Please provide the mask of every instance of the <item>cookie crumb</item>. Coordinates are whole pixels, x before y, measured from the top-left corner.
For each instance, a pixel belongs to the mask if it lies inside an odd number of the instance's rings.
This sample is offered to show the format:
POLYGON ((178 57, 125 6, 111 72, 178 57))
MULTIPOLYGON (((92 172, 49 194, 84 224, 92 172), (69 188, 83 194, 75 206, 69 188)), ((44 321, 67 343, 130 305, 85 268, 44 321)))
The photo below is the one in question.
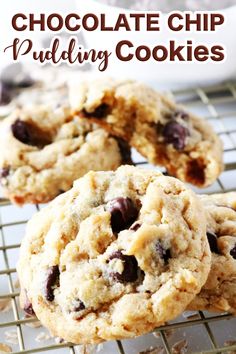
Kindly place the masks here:
POLYGON ((165 353, 165 349, 162 347, 150 347, 150 348, 146 350, 139 353, 140 354, 163 354, 165 353))
POLYGON ((39 342, 44 342, 49 340, 50 338, 51 340, 51 336, 47 333, 45 332, 41 332, 36 336, 35 341, 41 343, 39 342))
POLYGON ((9 346, 3 343, 0 343, 0 354, 9 353, 13 352, 12 351, 12 348, 9 346))
MULTIPOLYGON (((236 345, 236 340, 228 340, 224 342, 224 345, 225 347, 232 346, 236 345)), ((236 354, 236 350, 232 350, 234 351, 229 351, 225 353, 227 354, 236 354)))
POLYGON ((186 340, 181 340, 177 342, 172 346, 172 354, 185 354, 187 351, 188 344, 186 340))
POLYGON ((61 344, 65 342, 63 338, 57 337, 54 338, 56 344, 61 344))
POLYGON ((99 353, 103 348, 103 343, 101 343, 97 345, 96 352, 99 353))
POLYGON ((5 334, 5 338, 6 342, 11 344, 16 345, 18 344, 18 338, 17 331, 15 330, 10 330, 12 331, 7 331, 3 334, 5 334))
POLYGON ((14 283, 14 288, 18 290, 19 288, 20 290, 20 283, 18 278, 17 278, 14 283))
POLYGON ((186 311, 182 314, 185 319, 190 320, 194 320, 199 318, 199 315, 197 311, 186 311))
POLYGON ((95 354, 93 353, 98 352, 97 347, 99 346, 92 344, 90 345, 81 345, 76 347, 76 350, 77 354, 95 354))
POLYGON ((157 331, 152 333, 155 338, 160 338, 160 333, 161 332, 157 331))
MULTIPOLYGON (((37 321, 34 321, 26 323, 25 322, 25 326, 32 328, 37 328, 42 327, 42 325, 40 321, 38 319, 37 321)), ((27 316, 26 314, 25 319, 29 319, 29 318, 33 320, 34 319, 36 319, 36 317, 31 316, 27 316)))
POLYGON ((11 299, 7 298, 5 299, 1 299, 0 302, 0 312, 4 312, 3 313, 7 312, 11 310, 11 299))
POLYGON ((169 329, 168 329, 164 331, 167 338, 171 337, 175 332, 175 330, 171 328, 169 329))

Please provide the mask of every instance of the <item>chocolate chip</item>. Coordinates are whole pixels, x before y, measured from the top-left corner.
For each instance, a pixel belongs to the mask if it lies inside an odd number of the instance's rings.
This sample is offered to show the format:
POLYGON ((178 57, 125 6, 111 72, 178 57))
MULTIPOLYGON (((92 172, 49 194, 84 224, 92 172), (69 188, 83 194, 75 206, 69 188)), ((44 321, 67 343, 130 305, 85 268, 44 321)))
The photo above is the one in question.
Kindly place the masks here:
POLYGON ((75 304, 73 311, 74 309, 74 312, 79 312, 85 309, 85 305, 84 304, 81 300, 77 300, 76 302, 76 306, 75 304))
POLYGON ((122 273, 118 273, 118 272, 111 273, 112 278, 117 281, 121 283, 131 282, 135 282, 138 278, 138 264, 136 258, 133 256, 129 256, 125 255, 120 251, 115 251, 109 258, 109 260, 118 259, 122 261, 124 269, 122 273))
POLYGON ((11 92, 11 91, 8 86, 4 82, 0 81, 0 105, 6 105, 10 103, 12 97, 11 92))
POLYGON ((219 252, 217 242, 217 236, 214 234, 210 232, 207 232, 207 236, 211 252, 219 254, 219 252))
POLYGON ((235 246, 230 250, 230 254, 235 260, 236 258, 236 243, 235 246))
POLYGON ((8 177, 10 172, 10 168, 9 167, 5 167, 1 169, 0 170, 0 178, 4 178, 8 177))
POLYGON ((32 304, 29 299, 27 293, 26 289, 25 291, 25 298, 24 309, 25 313, 31 316, 35 316, 35 313, 33 309, 32 304))
POLYGON ((163 171, 165 172, 162 172, 164 176, 170 177, 174 177, 167 171, 163 171))
POLYGON ((130 198, 118 197, 118 198, 111 200, 107 205, 107 209, 111 214, 111 225, 113 232, 119 232, 122 230, 129 228, 134 221, 135 221, 137 217, 139 212, 137 208, 133 202, 130 198))
POLYGON ((187 166, 187 174, 188 182, 196 183, 201 185, 205 183, 205 169, 206 167, 204 163, 201 159, 195 159, 191 161, 190 161, 187 166))
POLYGON ((108 104, 104 103, 99 106, 92 112, 88 112, 84 109, 83 108, 82 114, 84 117, 89 118, 94 118, 101 119, 105 117, 109 114, 110 108, 110 106, 108 104))
POLYGON ((141 226, 141 224, 140 223, 136 223, 130 227, 130 230, 133 231, 137 231, 141 226))
POLYGON ((34 316, 35 314, 35 312, 34 311, 31 303, 27 304, 25 304, 24 308, 24 312, 31 316, 34 316))
POLYGON ((11 127, 13 135, 16 139, 25 144, 30 144, 31 140, 30 138, 30 134, 28 126, 26 122, 22 121, 19 119, 17 119, 12 125, 11 127))
POLYGON ((117 141, 120 151, 122 158, 122 163, 125 164, 133 165, 133 162, 131 156, 131 151, 130 147, 128 143, 122 139, 117 137, 114 138, 117 140, 117 141))
POLYGON ((53 266, 49 268, 46 275, 46 280, 44 292, 45 292, 45 297, 47 301, 52 302, 54 299, 54 288, 57 286, 59 286, 59 274, 60 276, 59 267, 57 266, 53 266))
POLYGON ((172 120, 165 125, 162 133, 166 143, 168 144, 172 144, 173 145, 175 149, 180 151, 184 149, 186 141, 187 136, 189 136, 189 132, 188 129, 181 125, 177 122, 173 120, 172 120))
POLYGON ((38 127, 32 123, 23 121, 19 119, 18 119, 12 124, 11 128, 13 135, 16 139, 24 144, 25 144, 38 147, 38 148, 42 148, 52 142, 50 137, 49 134, 43 131, 38 127))
POLYGON ((160 241, 159 240, 156 244, 156 250, 160 258, 164 260, 164 263, 168 263, 168 261, 171 257, 170 249, 165 249, 162 245, 160 241))

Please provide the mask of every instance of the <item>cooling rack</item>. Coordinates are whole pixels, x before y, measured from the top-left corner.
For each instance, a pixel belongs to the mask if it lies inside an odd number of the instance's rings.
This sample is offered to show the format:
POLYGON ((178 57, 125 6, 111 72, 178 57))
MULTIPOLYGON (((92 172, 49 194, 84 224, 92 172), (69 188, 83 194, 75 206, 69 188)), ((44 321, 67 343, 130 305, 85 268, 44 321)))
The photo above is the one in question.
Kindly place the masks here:
MULTIPOLYGON (((0 197, 0 311, 0 343, 6 343, 11 347, 13 353, 76 353, 87 354, 91 348, 85 348, 62 342, 58 339, 51 338, 45 329, 37 326, 37 319, 25 318, 23 313, 19 306, 19 286, 17 281, 16 264, 21 239, 23 235, 26 222, 36 211, 41 209, 45 205, 30 206, 28 205, 22 208, 18 208, 10 204, 8 200, 0 197)), ((177 319, 158 329, 153 333, 136 339, 105 343, 102 347, 95 349, 104 354, 137 354, 146 350, 151 347, 157 348, 155 353, 206 353, 236 353, 236 318, 228 314, 210 314, 206 312, 187 312, 177 319)), ((236 190, 236 82, 228 82, 215 86, 201 87, 185 90, 176 90, 171 93, 179 103, 183 103, 193 111, 205 117, 212 124, 224 143, 224 152, 225 170, 213 186, 204 190, 195 190, 200 193, 212 193, 236 190)), ((133 157, 136 164, 141 165, 145 168, 153 168, 140 155, 133 151, 133 157)))

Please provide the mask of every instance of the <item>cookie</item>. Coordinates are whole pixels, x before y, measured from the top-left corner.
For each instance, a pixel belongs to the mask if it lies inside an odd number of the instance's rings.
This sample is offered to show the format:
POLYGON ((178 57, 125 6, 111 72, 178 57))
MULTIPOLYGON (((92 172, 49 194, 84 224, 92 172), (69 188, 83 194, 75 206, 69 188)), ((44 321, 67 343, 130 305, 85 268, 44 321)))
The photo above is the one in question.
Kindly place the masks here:
POLYGON ((179 315, 200 290, 208 275, 211 260, 209 246, 207 242, 203 208, 195 194, 176 179, 164 176, 160 173, 129 166, 122 166, 115 172, 91 172, 75 182, 71 190, 60 196, 34 216, 29 223, 21 248, 18 270, 22 290, 21 304, 25 309, 33 310, 39 319, 53 334, 73 343, 95 343, 103 341, 137 336, 152 330, 179 315))
POLYGON ((222 155, 222 144, 219 138, 208 123, 174 103, 170 98, 155 91, 151 88, 143 84, 130 81, 117 81, 108 79, 84 80, 70 84, 70 101, 74 112, 89 121, 95 122, 114 134, 121 137, 134 147, 153 164, 165 166, 169 174, 199 187, 205 187, 211 185, 217 178, 223 170, 222 155))
POLYGON ((232 192, 228 193, 201 197, 203 203, 207 214, 207 234, 212 254, 212 264, 208 279, 200 293, 190 305, 191 309, 227 312, 236 314, 236 192, 232 192))
POLYGON ((26 203, 45 203, 71 188, 74 180, 82 176, 91 170, 114 170, 123 163, 131 163, 130 150, 126 143, 121 140, 111 137, 108 133, 91 123, 83 121, 78 117, 71 117, 69 106, 63 105, 52 108, 48 106, 35 105, 28 109, 16 110, 0 123, 0 139, 1 143, 0 158, 0 182, 2 186, 4 195, 9 198, 12 202, 20 205, 26 203))

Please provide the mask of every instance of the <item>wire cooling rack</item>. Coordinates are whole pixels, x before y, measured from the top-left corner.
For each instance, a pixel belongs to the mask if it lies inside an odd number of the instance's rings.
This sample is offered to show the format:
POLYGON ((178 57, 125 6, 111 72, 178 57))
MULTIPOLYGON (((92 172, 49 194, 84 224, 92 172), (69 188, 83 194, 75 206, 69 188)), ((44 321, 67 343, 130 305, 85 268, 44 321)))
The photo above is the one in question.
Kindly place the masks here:
MULTIPOLYGON (((0 343, 5 343, 11 347, 13 353, 78 353, 85 354, 89 353, 91 348, 87 348, 66 343, 60 343, 59 339, 51 338, 46 329, 37 326, 37 319, 25 318, 19 306, 19 285, 17 281, 16 264, 18 253, 26 222, 36 211, 44 207, 43 205, 35 206, 28 205, 22 208, 11 205, 8 200, 0 198, 0 343)), ((156 348, 155 354, 164 353, 228 353, 236 353, 236 319, 228 314, 212 314, 200 312, 187 312, 177 319, 157 330, 154 334, 150 334, 134 339, 107 343, 94 350, 106 354, 137 354, 146 350, 151 347, 156 348)), ((177 101, 184 104, 192 111, 205 117, 213 126, 224 142, 224 152, 225 170, 215 184, 209 188, 196 192, 205 193, 225 192, 236 189, 236 82, 229 82, 217 86, 201 87, 185 90, 180 90, 172 92, 177 101)), ((136 165, 142 165, 146 168, 153 168, 138 154, 134 150, 133 155, 136 165)))

